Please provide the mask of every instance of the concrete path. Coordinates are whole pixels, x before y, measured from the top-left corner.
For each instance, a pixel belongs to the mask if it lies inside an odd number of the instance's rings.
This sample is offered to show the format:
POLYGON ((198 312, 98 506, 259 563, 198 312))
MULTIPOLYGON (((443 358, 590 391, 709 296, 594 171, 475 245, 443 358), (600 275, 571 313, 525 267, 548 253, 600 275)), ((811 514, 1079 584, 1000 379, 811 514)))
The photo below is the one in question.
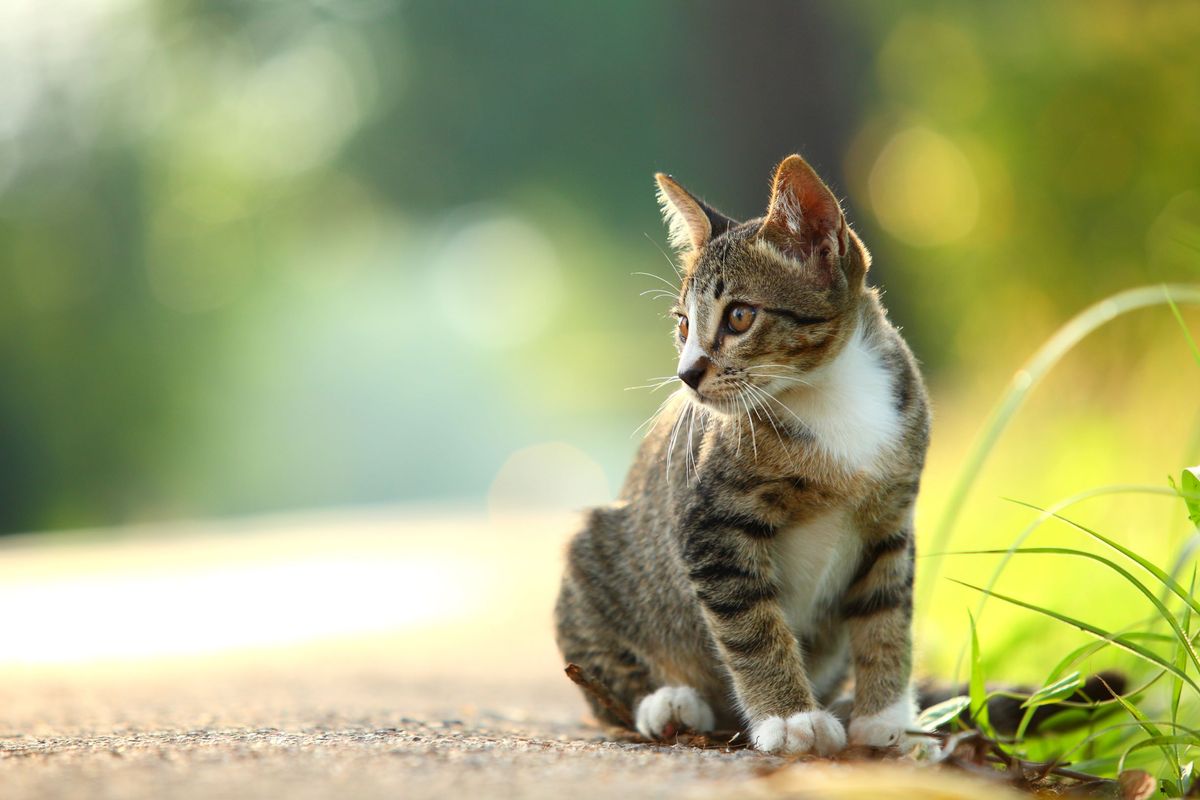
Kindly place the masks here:
POLYGON ((553 798, 561 800, 705 797, 986 797, 986 789, 928 769, 916 771, 897 765, 796 764, 760 754, 612 741, 587 722, 583 702, 562 672, 550 633, 550 612, 568 520, 492 520, 375 511, 61 536, 12 538, 0 545, 0 800, 79 798, 134 800, 234 798, 553 798))

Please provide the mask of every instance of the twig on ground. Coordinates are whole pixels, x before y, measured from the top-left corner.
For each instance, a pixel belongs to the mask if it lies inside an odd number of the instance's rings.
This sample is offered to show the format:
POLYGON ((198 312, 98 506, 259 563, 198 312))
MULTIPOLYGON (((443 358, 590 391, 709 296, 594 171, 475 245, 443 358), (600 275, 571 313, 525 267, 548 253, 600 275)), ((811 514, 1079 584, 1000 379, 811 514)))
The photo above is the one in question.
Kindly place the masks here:
POLYGON ((626 727, 630 729, 634 729, 634 722, 628 707, 618 699, 603 685, 589 678, 577 664, 570 663, 564 668, 567 677, 589 694, 603 707, 626 727))

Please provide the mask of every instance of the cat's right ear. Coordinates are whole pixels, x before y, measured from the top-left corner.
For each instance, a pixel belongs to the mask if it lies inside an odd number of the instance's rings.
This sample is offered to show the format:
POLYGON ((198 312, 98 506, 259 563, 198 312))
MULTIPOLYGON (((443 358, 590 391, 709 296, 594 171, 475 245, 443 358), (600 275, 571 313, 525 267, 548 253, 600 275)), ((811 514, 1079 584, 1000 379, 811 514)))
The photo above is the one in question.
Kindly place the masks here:
POLYGON ((656 173, 655 180, 658 188, 657 197, 669 231, 669 240, 672 246, 682 252, 699 249, 737 223, 692 195, 670 176, 664 173, 656 173))

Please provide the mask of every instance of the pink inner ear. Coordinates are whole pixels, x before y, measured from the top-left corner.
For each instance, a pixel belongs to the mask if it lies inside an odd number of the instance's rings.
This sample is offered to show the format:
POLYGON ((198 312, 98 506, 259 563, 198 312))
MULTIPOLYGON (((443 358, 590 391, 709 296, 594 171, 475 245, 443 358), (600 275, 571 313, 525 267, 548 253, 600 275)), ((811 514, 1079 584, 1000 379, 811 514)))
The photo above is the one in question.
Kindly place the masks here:
POLYGON ((843 244, 842 239, 843 216, 837 199, 806 162, 798 156, 791 156, 780 165, 775 177, 771 201, 763 233, 770 232, 772 239, 792 256, 806 258, 816 249, 837 246, 840 250, 843 244))

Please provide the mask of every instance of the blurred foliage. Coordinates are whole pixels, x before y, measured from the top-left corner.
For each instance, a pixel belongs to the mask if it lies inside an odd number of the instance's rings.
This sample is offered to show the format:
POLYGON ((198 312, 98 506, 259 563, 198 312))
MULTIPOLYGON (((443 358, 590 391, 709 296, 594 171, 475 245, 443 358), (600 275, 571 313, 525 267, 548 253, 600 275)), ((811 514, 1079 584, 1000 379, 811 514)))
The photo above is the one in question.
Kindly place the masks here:
MULTIPOLYGON (((988 389, 1068 314, 1113 290, 1148 281, 1195 278, 1200 228, 1200 8, 1191 3, 991 4, 620 2, 587 5, 360 0, 157 3, 146 0, 71 0, 64 8, 19 1, 0 14, 0 381, 0 532, 343 503, 483 498, 515 450, 560 439, 605 468, 609 486, 555 489, 587 500, 618 482, 635 444, 627 435, 654 406, 644 394, 619 391, 674 368, 661 307, 637 295, 654 284, 636 271, 669 276, 649 175, 661 168, 736 217, 760 213, 772 162, 800 150, 843 192, 851 218, 872 248, 890 308, 939 384, 988 389)), ((1147 341, 1123 328, 1102 342, 1108 354, 1134 356, 1147 341)), ((1097 386, 1125 386, 1129 372, 1100 375, 1097 386)))

